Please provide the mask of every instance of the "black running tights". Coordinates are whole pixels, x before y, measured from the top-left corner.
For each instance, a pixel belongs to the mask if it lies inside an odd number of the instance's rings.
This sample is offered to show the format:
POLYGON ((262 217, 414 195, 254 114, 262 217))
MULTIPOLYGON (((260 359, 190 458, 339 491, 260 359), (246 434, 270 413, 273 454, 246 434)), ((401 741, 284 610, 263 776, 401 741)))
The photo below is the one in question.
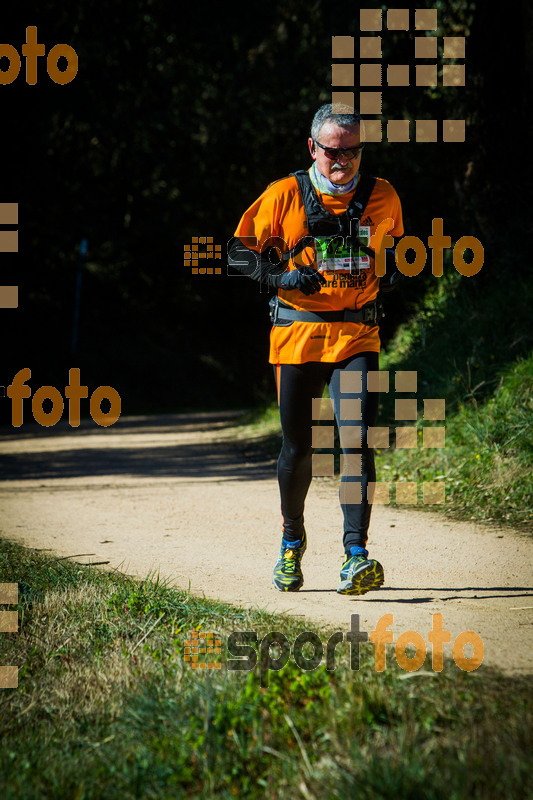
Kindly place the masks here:
MULTIPOLYGON (((373 449, 368 447, 367 438, 368 428, 375 425, 380 393, 367 391, 367 372, 379 370, 379 358, 376 352, 364 352, 337 363, 309 362, 301 364, 275 366, 283 441, 278 463, 278 478, 280 490, 284 540, 294 541, 301 538, 304 522, 304 503, 312 479, 313 425, 318 436, 317 409, 326 384, 328 385, 344 458, 344 470, 341 477, 340 502, 344 518, 344 548, 349 554, 351 546, 366 546, 371 507, 367 499, 367 484, 376 480, 373 449), (313 415, 313 398, 315 402, 313 415)), ((334 425, 332 419, 321 423, 319 430, 324 425, 334 425)), ((332 439, 322 447, 333 447, 332 439)), ((322 402, 322 410, 329 404, 322 402)))

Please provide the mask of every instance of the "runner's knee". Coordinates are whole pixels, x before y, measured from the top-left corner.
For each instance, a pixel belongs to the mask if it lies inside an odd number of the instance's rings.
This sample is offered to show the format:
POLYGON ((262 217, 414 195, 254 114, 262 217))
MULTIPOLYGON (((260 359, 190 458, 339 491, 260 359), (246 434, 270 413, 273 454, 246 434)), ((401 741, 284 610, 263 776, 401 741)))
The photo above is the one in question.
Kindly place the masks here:
POLYGON ((290 442, 284 441, 280 457, 284 461, 293 465, 301 464, 311 460, 313 449, 310 444, 298 442, 290 442))

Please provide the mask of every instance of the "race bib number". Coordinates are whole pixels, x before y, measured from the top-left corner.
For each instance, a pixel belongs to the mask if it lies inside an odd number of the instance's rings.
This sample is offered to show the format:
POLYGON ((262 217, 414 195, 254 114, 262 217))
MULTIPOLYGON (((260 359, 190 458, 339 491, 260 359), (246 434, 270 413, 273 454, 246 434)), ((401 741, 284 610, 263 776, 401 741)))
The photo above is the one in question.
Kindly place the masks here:
MULTIPOLYGON (((351 272, 370 268, 370 257, 355 245, 347 244, 341 235, 334 237, 315 237, 315 243, 317 254, 317 268, 320 272, 331 271, 338 271, 351 272)), ((360 226, 358 238, 364 245, 369 246, 370 240, 370 226, 360 226)))

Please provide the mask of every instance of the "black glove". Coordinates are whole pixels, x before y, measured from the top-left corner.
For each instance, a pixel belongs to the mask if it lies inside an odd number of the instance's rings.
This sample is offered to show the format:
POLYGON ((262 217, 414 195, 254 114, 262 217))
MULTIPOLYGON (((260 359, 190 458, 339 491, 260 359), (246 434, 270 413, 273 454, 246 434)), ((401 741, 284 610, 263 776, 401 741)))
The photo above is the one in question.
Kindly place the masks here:
POLYGON ((388 293, 396 289, 403 276, 397 267, 395 257, 395 250, 387 248, 386 251, 386 275, 380 278, 380 285, 379 292, 388 293))
POLYGON ((319 291, 323 285, 328 284, 323 275, 314 268, 308 266, 304 266, 297 269, 283 272, 282 274, 270 277, 270 281, 275 288, 280 288, 286 290, 297 289, 307 296, 311 295, 319 291))

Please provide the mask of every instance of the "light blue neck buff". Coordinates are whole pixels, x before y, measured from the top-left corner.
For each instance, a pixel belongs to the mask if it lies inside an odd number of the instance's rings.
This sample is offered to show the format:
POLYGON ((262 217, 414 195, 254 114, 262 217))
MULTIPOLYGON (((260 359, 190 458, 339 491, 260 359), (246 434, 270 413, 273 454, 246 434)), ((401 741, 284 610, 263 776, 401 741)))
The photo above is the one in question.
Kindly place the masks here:
POLYGON ((333 183, 320 172, 317 167, 314 161, 310 171, 310 178, 312 183, 316 190, 322 194, 331 195, 335 195, 348 193, 354 191, 359 178, 359 169, 356 173, 352 180, 347 183, 342 185, 333 183))

